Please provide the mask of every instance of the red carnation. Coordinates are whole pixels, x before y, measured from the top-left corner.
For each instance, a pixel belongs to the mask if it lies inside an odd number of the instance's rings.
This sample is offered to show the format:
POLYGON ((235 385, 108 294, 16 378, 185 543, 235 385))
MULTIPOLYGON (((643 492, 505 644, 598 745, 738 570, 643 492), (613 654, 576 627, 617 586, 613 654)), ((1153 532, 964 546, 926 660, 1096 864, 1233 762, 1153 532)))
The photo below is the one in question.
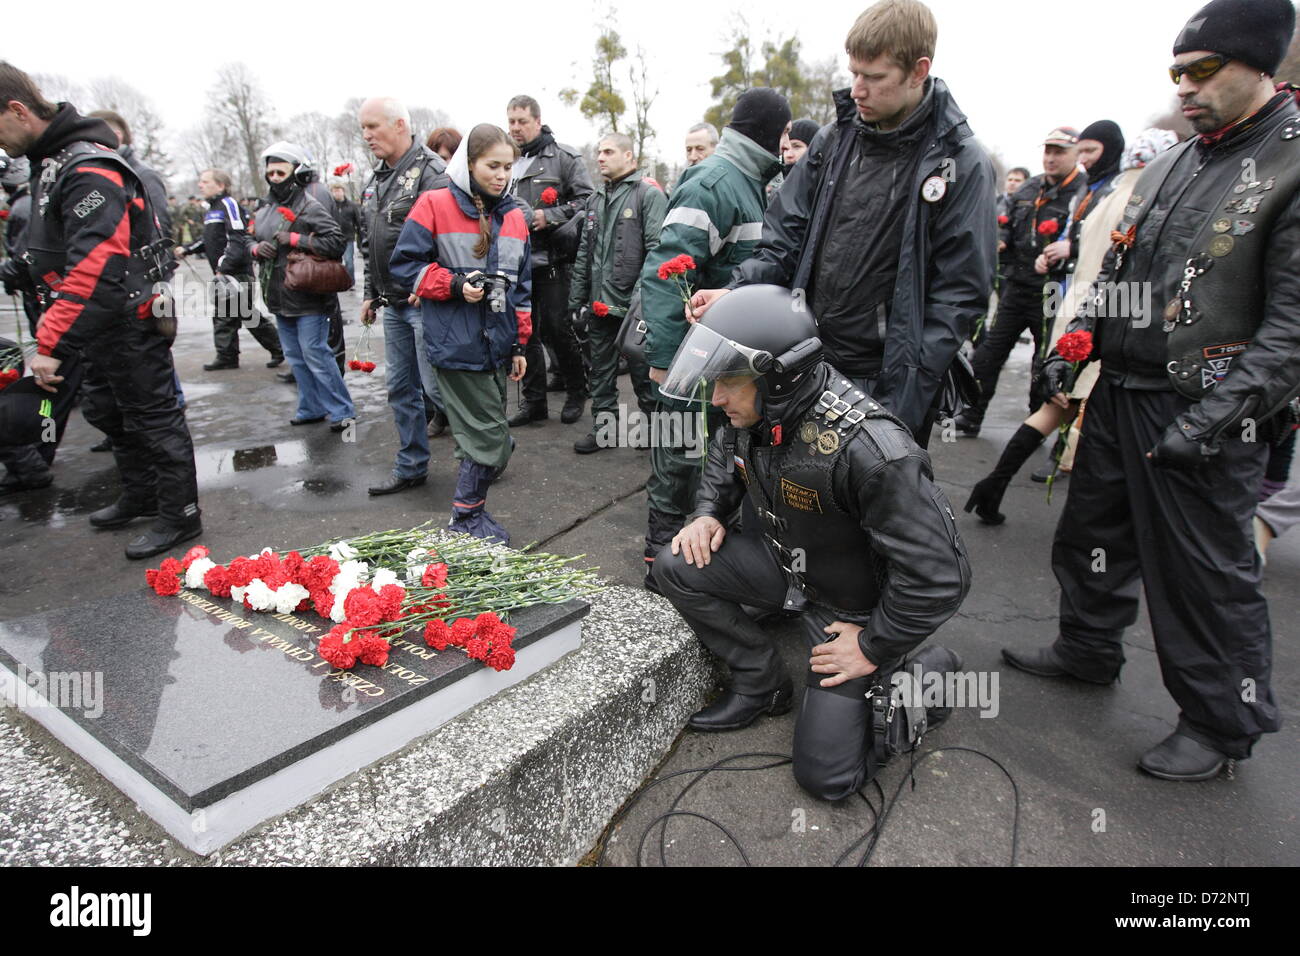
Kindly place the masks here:
POLYGON ((1009 221, 1009 217, 1004 214, 997 217, 997 221, 999 226, 1003 226, 1007 225, 1009 221))
POLYGON ((344 637, 351 628, 349 623, 345 622, 336 626, 323 638, 318 646, 318 654, 331 665, 337 668, 346 669, 354 666, 360 643, 354 640, 344 644, 344 637))
POLYGON ((681 275, 697 268, 695 261, 690 255, 681 254, 659 265, 658 274, 659 278, 665 280, 676 275, 681 275))
POLYGON ((167 572, 178 575, 185 569, 181 562, 174 558, 168 557, 161 562, 160 571, 167 572))
POLYGON ((452 635, 451 629, 444 620, 433 620, 426 623, 424 635, 427 644, 439 651, 445 650, 450 642, 452 635))
POLYGON ((353 360, 347 361, 347 366, 349 370, 360 371, 362 363, 358 360, 353 360))
POLYGON ((292 550, 283 557, 282 563, 285 570, 296 582, 297 576, 304 565, 305 561, 301 554, 297 550, 292 550))
POLYGON ((484 662, 496 671, 503 671, 511 669, 515 661, 515 650, 508 645, 494 646, 484 662))
POLYGON ((372 373, 377 367, 373 361, 364 361, 360 363, 360 370, 366 373, 372 373))
POLYGON ((421 579, 421 583, 423 587, 443 587, 447 582, 447 577, 448 569, 446 563, 434 563, 426 566, 421 579))
POLYGON ((396 584, 383 585, 378 594, 382 609, 383 619, 389 621, 397 620, 400 616, 402 603, 405 597, 405 589, 396 584))
POLYGON ((295 213, 289 208, 285 206, 280 206, 276 209, 285 220, 291 223, 295 222, 297 217, 295 213))
POLYGON ((335 595, 327 589, 311 590, 311 599, 315 610, 317 614, 324 618, 329 618, 333 610, 335 599, 335 595))
POLYGON ((551 206, 555 205, 559 197, 558 193, 554 187, 548 187, 541 192, 541 201, 546 205, 551 206))
POLYGON ((326 555, 318 555, 302 566, 296 573, 296 578, 299 583, 313 593, 327 589, 339 571, 339 563, 326 555))
POLYGON ((379 635, 368 634, 361 637, 360 642, 359 657, 362 663, 373 666, 382 667, 387 663, 390 649, 390 643, 379 635))
POLYGON ((16 369, 7 369, 0 372, 0 389, 6 388, 11 384, 19 379, 20 375, 16 369))
POLYGON ((226 598, 230 597, 230 590, 231 586, 228 569, 223 566, 217 565, 205 572, 203 580, 205 587, 215 596, 226 598))
POLYGON ((227 568, 230 586, 247 587, 253 578, 258 576, 259 568, 256 562, 246 557, 236 557, 227 568))
POLYGON ((169 596, 179 593, 180 587, 180 579, 175 572, 168 570, 150 570, 146 572, 146 582, 158 595, 169 596))
POLYGON ((491 633, 491 638, 494 648, 509 646, 512 642, 517 633, 517 629, 504 623, 498 623, 493 629, 491 633))
POLYGON ((488 656, 491 649, 491 646, 487 640, 481 637, 476 636, 469 639, 465 645, 465 650, 469 658, 475 660, 484 661, 488 656))
POLYGON ((1056 352, 1063 358, 1072 363, 1084 362, 1091 353, 1093 344, 1091 333, 1087 331, 1078 331, 1062 335, 1056 345, 1056 352))
POLYGON ((609 306, 601 301, 594 301, 592 304, 592 312, 598 317, 606 317, 609 313, 609 306))
POLYGON ((295 608, 295 613, 300 613, 308 610, 311 604, 310 598, 303 598, 295 608))
POLYGON ((370 586, 362 586, 351 590, 344 599, 344 609, 346 618, 355 626, 366 627, 379 623, 383 617, 383 606, 378 596, 370 586))
POLYGON ((478 634, 486 636, 491 633, 495 627, 501 624, 500 618, 494 612, 485 612, 478 615, 475 619, 476 627, 478 634))
POLYGON ((338 165, 334 168, 333 173, 334 176, 339 177, 351 172, 353 168, 353 164, 349 162, 338 165))
POLYGON ((1037 230, 1039 234, 1048 237, 1056 235, 1060 229, 1060 225, 1058 221, 1054 219, 1049 219, 1039 224, 1037 230))
POLYGON ((474 635, 476 626, 474 620, 470 618, 460 618, 453 622, 451 627, 452 631, 452 636, 449 642, 456 646, 465 647, 467 643, 474 635))
POLYGON ((197 559, 209 557, 211 551, 205 546, 200 545, 192 548, 187 552, 181 560, 182 567, 186 569, 197 559))

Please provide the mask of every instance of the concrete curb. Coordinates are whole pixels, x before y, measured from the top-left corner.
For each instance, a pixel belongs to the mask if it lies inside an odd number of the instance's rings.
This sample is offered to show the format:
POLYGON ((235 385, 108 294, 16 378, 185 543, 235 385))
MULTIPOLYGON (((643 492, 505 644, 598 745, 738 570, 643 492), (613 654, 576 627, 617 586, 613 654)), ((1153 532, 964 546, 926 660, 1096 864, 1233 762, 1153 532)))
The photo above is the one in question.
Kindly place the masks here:
POLYGON ((0 723, 0 862, 9 865, 562 865, 574 863, 590 850, 612 816, 662 759, 714 680, 713 667, 689 629, 663 600, 637 588, 615 587, 593 599, 581 648, 544 671, 476 707, 399 752, 347 778, 314 800, 250 833, 206 861, 181 848, 115 790, 33 722, 9 712, 0 723))

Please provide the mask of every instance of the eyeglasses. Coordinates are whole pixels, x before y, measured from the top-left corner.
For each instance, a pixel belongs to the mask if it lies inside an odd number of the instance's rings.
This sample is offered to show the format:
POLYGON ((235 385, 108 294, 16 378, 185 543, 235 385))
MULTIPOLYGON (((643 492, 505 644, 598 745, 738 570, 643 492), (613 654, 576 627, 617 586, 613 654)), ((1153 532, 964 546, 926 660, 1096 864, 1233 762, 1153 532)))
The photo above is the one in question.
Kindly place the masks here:
POLYGON ((1176 64, 1169 67, 1169 74, 1173 83, 1178 84, 1185 73, 1195 82, 1200 83, 1208 79, 1233 60, 1229 57, 1215 53, 1180 65, 1176 64))
POLYGON ((269 179, 285 179, 289 177, 290 173, 280 169, 268 169, 265 176, 269 179))

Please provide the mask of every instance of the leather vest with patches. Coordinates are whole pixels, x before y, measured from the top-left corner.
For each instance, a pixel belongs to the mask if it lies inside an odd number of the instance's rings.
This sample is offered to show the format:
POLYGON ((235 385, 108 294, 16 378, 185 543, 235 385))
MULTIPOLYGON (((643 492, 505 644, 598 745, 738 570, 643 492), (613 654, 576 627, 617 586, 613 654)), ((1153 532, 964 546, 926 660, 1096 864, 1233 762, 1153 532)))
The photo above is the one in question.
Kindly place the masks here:
MULTIPOLYGON (((1168 302, 1153 304, 1162 311, 1163 329, 1167 334, 1166 367, 1170 383, 1179 393, 1196 402, 1203 398, 1228 374, 1233 360, 1247 349, 1265 315, 1265 260, 1274 223, 1300 189, 1300 116, 1292 115, 1271 132, 1248 157, 1253 164, 1236 170, 1191 241, 1180 288, 1168 302)), ((1176 148, 1157 158, 1159 173, 1137 185, 1148 197, 1155 197, 1181 151, 1176 148)), ((1121 234, 1140 227, 1150 204, 1136 197, 1130 201, 1118 230, 1121 234)), ((1259 410, 1263 418, 1277 409, 1259 410)))
MULTIPOLYGON (((762 525, 768 543, 775 549, 788 581, 785 607, 796 611, 807 601, 846 615, 862 617, 878 604, 886 576, 886 562, 872 550, 869 535, 836 498, 833 485, 834 469, 854 441, 878 443, 878 435, 868 435, 862 426, 867 419, 887 419, 906 427, 847 379, 833 374, 820 398, 775 445, 752 447, 750 431, 737 431, 734 459, 762 525)), ((881 458, 899 458, 900 449, 879 449, 881 458)))

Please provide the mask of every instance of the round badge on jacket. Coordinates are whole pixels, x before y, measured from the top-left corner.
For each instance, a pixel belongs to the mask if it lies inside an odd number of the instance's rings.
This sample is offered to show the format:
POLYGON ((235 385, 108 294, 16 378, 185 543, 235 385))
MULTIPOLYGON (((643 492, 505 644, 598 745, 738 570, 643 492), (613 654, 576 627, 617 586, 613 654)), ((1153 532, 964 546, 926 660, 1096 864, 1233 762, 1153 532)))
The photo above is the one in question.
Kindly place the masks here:
POLYGON ((946 193, 947 189, 947 182, 941 177, 936 175, 926 179, 923 183, 921 190, 922 198, 929 203, 935 203, 942 199, 946 193))

